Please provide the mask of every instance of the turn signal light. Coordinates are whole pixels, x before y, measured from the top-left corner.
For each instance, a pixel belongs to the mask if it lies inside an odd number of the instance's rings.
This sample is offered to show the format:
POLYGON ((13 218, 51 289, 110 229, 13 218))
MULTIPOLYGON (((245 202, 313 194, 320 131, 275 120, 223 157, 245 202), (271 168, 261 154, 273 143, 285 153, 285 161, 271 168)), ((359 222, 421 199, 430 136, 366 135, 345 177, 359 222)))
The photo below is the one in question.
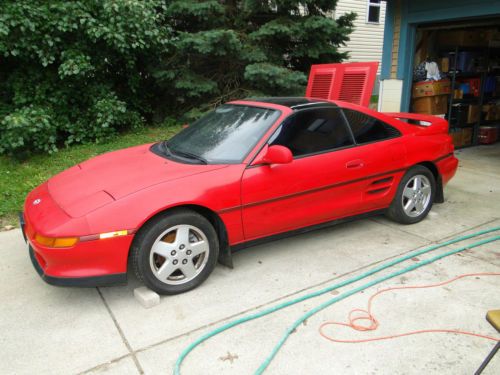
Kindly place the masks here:
POLYGON ((122 230, 118 231, 104 233, 101 233, 99 236, 100 239, 105 239, 120 236, 124 236, 128 234, 128 231, 126 230, 122 230))
POLYGON ((79 240, 80 242, 93 241, 103 239, 116 238, 114 237, 124 236, 132 234, 136 233, 135 232, 134 230, 120 230, 116 231, 97 234, 94 234, 80 237, 79 240))
POLYGON ((78 242, 78 238, 74 237, 62 238, 53 238, 42 236, 36 233, 35 237, 35 241, 44 246, 51 247, 55 248, 70 247, 74 245, 78 242))

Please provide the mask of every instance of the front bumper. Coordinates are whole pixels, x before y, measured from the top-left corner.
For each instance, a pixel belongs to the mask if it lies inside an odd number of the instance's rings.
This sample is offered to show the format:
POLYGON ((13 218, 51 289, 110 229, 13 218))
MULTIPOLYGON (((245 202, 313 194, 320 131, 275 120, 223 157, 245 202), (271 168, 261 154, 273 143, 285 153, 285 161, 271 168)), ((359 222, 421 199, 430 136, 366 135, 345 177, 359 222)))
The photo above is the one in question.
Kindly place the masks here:
POLYGON ((30 258, 36 271, 45 282, 51 285, 60 286, 85 287, 94 287, 118 285, 127 284, 127 274, 125 273, 88 277, 55 277, 45 274, 42 268, 35 257, 35 253, 31 245, 29 245, 29 250, 30 258))
POLYGON ((36 271, 44 281, 51 285, 64 286, 86 287, 109 286, 127 283, 127 275, 126 271, 128 250, 133 236, 127 236, 111 239, 81 242, 70 248, 49 248, 36 243, 33 238, 34 232, 24 214, 20 212, 19 219, 23 236, 28 245, 30 258, 36 271))
POLYGON ((25 243, 27 242, 26 227, 25 229, 26 224, 24 218, 24 214, 21 212, 19 212, 19 220, 20 226, 25 243))

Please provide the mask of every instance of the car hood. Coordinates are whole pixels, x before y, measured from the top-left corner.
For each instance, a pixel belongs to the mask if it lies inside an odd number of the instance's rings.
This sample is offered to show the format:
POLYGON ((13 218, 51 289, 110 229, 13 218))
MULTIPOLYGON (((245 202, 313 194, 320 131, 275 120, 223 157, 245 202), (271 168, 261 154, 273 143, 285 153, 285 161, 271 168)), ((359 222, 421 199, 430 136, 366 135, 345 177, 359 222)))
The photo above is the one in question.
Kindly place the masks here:
POLYGON ((73 167, 51 178, 48 182, 48 190, 54 201, 71 217, 80 217, 100 207, 138 191, 157 184, 178 179, 195 174, 207 172, 226 167, 226 165, 207 165, 178 163, 164 158, 151 152, 149 144, 112 152, 95 157, 73 167))

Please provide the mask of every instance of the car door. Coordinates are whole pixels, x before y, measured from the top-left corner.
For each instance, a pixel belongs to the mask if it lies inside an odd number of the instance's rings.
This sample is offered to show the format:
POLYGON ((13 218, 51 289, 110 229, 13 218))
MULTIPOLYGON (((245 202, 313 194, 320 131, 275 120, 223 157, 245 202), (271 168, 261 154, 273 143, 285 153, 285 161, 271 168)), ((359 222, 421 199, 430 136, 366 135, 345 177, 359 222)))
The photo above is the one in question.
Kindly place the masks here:
POLYGON ((363 162, 362 175, 363 179, 358 187, 360 188, 361 200, 359 211, 367 211, 385 208, 390 205, 395 194, 400 180, 406 171, 404 167, 406 163, 406 151, 401 134, 397 129, 371 114, 357 110, 345 108, 343 111, 351 129, 357 146, 356 151, 357 157, 363 162))
POLYGON ((292 151, 293 161, 288 164, 260 165, 251 165, 245 169, 242 179, 242 216, 245 239, 250 240, 320 223, 349 215, 359 207, 361 200, 359 181, 353 181, 363 167, 359 160, 351 133, 339 108, 331 107, 302 110, 286 119, 269 139, 268 145, 284 145, 292 151))

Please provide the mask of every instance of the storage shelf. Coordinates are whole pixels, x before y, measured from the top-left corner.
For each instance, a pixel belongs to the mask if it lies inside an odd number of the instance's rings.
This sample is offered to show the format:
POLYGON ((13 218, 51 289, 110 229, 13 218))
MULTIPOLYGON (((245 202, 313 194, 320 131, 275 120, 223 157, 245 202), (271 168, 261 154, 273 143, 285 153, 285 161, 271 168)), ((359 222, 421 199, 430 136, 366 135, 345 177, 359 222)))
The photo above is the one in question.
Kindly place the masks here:
MULTIPOLYGON (((477 52, 481 52, 487 49, 495 51, 496 50, 500 50, 500 46, 460 46, 458 51, 477 52)), ((457 46, 455 45, 453 46, 441 46, 438 48, 439 52, 442 52, 455 53, 455 49, 457 46)))
MULTIPOLYGON (((456 75, 457 78, 465 78, 476 77, 480 77, 484 75, 486 73, 484 72, 457 72, 456 75)), ((450 73, 448 72, 449 75, 453 75, 453 73, 450 73)))
POLYGON ((480 104, 480 98, 478 97, 473 97, 475 98, 470 98, 452 99, 453 104, 454 103, 461 104, 480 104))
MULTIPOLYGON (((475 106, 480 106, 491 101, 500 100, 500 97, 494 97, 495 93, 490 91, 486 92, 487 85, 489 85, 489 81, 488 77, 496 77, 500 76, 498 69, 492 63, 500 54, 500 46, 470 46, 450 45, 451 40, 443 41, 443 45, 438 46, 437 50, 440 57, 450 56, 449 65, 449 71, 445 73, 451 82, 451 90, 447 97, 448 107, 447 116, 450 132, 454 132, 460 138, 460 134, 463 134, 463 140, 470 136, 472 143, 456 148, 458 149, 470 147, 474 146, 478 144, 479 129, 480 125, 500 126, 500 120, 485 121, 482 113, 482 109, 475 106), (475 69, 466 61, 461 63, 459 57, 459 52, 471 52, 465 55, 482 56, 481 66, 473 65, 478 69, 483 69, 486 71, 459 71, 459 67, 475 69), (475 92, 471 90, 466 98, 454 98, 454 90, 459 89, 459 84, 468 79, 477 79, 478 83, 474 85, 475 92), (471 116, 478 119, 476 122, 466 124, 462 122, 471 116), (457 108, 457 104, 462 104, 465 106, 457 108), (478 93, 478 96, 472 96, 473 93, 478 93), (455 120, 460 121, 460 126, 455 120), (469 104, 472 107, 464 107, 469 104), (452 120, 452 109, 454 114, 452 120)), ((460 139, 454 141, 460 144, 460 139)), ((481 40, 478 44, 485 41, 481 40)))
POLYGON ((482 120, 480 126, 495 125, 500 125, 500 120, 482 120))
POLYGON ((485 92, 483 99, 483 103, 485 103, 489 101, 496 101, 500 100, 500 97, 496 96, 492 96, 488 95, 485 92))

